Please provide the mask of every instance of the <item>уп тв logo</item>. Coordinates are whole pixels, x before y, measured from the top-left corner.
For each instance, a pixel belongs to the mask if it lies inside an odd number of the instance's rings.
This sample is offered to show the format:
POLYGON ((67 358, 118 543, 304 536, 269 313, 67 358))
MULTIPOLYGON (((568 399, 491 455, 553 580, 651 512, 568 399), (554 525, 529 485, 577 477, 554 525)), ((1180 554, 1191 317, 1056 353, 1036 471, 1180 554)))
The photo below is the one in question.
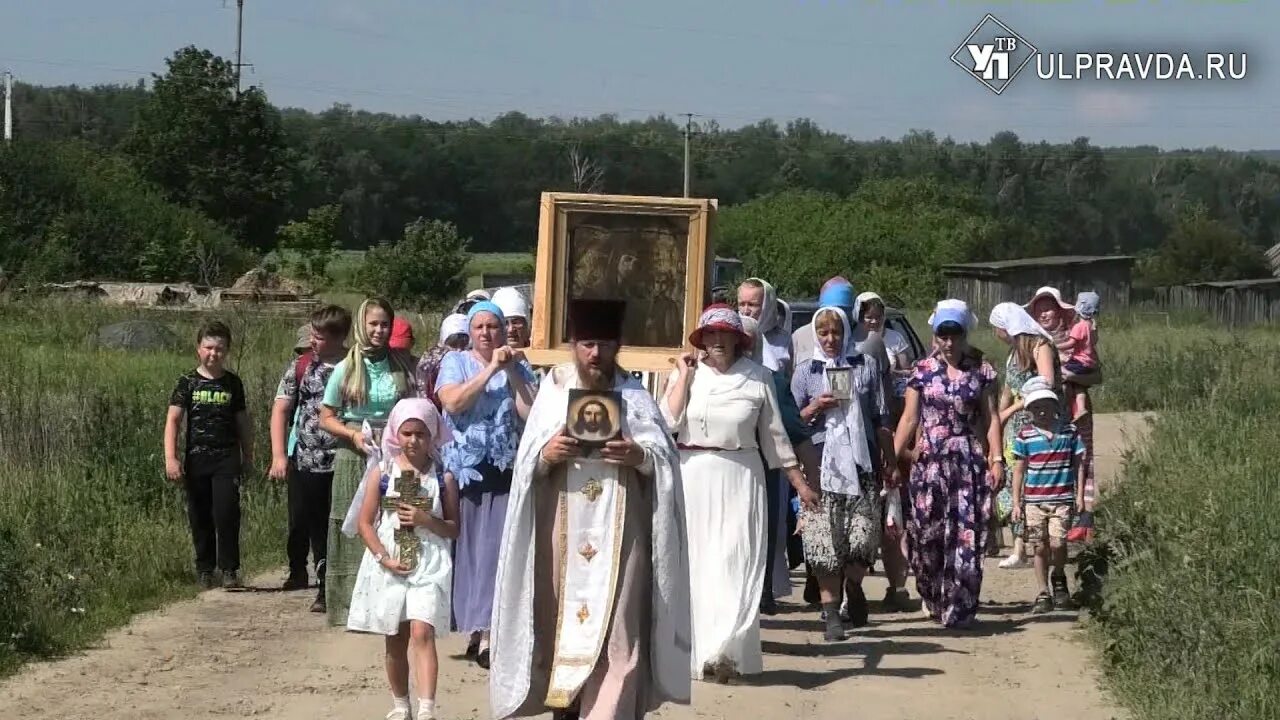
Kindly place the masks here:
POLYGON ((986 14, 969 35, 951 55, 952 62, 959 66, 997 95, 1002 93, 1025 67, 1038 54, 1036 47, 991 14, 986 14))

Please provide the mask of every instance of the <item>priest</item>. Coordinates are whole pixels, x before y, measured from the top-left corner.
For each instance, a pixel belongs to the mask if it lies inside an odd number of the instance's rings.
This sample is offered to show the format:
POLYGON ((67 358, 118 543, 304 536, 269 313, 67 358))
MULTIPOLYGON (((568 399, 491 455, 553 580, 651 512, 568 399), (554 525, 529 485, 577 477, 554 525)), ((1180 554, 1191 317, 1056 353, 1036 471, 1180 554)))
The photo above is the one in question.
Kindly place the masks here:
POLYGON ((685 525, 678 454, 655 401, 640 384, 617 366, 626 304, 617 301, 575 300, 568 306, 572 361, 553 368, 542 382, 519 447, 500 554, 493 605, 490 686, 493 717, 537 716, 551 709, 559 719, 590 718, 594 720, 640 718, 666 703, 689 704, 690 607, 685 525), (588 448, 569 436, 566 422, 570 389, 619 392, 622 404, 621 436, 598 449, 588 448))

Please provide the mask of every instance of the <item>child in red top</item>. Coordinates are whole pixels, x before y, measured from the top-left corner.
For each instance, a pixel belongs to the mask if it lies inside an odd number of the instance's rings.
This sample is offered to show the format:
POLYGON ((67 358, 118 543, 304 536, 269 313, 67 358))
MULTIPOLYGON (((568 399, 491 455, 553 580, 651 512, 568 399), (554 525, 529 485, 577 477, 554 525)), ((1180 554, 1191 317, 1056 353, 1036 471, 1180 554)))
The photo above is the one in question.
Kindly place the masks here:
POLYGON ((1069 357, 1062 366, 1064 384, 1072 411, 1073 422, 1086 413, 1086 400, 1083 388, 1092 386, 1100 382, 1100 363, 1097 350, 1098 338, 1096 318, 1099 308, 1099 296, 1091 291, 1078 294, 1076 306, 1076 321, 1070 329, 1068 340, 1059 349, 1069 357))

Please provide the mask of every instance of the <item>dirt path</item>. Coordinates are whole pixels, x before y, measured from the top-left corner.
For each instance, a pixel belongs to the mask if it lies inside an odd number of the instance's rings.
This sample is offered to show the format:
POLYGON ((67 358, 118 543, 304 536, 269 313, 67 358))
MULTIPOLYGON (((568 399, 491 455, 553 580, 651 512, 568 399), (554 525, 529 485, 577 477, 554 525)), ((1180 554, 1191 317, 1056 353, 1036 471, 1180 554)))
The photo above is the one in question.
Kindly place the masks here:
MULTIPOLYGON (((868 577, 864 589, 873 602, 871 624, 852 633, 849 643, 823 644, 817 614, 793 603, 764 623, 765 673, 738 687, 695 684, 693 706, 664 708, 659 717, 781 720, 845 717, 873 720, 906 718, 1008 720, 1104 719, 1123 716, 1098 690, 1088 647, 1082 643, 1073 613, 1028 616, 1034 584, 1029 570, 1001 570, 988 565, 979 627, 969 631, 948 631, 921 620, 917 613, 879 614, 874 601, 884 595, 883 577, 868 577)), ((0 718, 68 720, 207 718, 259 716, 285 720, 382 718, 389 706, 381 665, 381 640, 326 628, 322 617, 306 612, 311 593, 207 591, 195 600, 137 617, 129 626, 111 634, 100 647, 64 661, 30 666, 0 686, 0 718)), ((488 718, 487 686, 484 672, 454 657, 463 650, 461 637, 443 639, 440 699, 442 718, 488 718)), ((1135 439, 1145 423, 1138 415, 1099 416, 1097 430, 1100 478, 1116 472, 1125 438, 1135 439)), ((276 587, 275 574, 255 579, 260 587, 276 587)))

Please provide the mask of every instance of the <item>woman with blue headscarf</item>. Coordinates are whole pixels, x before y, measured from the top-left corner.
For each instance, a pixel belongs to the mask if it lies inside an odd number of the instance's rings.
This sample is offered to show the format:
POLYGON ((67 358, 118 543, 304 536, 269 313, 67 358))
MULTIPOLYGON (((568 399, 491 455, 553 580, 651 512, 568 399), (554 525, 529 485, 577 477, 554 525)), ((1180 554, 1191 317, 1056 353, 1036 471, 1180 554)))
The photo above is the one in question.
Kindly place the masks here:
POLYGON ((926 615, 947 627, 967 627, 976 617, 983 574, 982 566, 994 493, 1002 481, 1003 456, 996 394, 998 373, 967 340, 978 320, 963 302, 955 300, 940 301, 929 321, 935 337, 934 352, 916 364, 907 389, 904 407, 894 442, 899 462, 913 460, 909 488, 912 506, 908 522, 914 547, 911 563, 926 615), (915 451, 908 449, 922 424, 923 431, 915 451))
POLYGON ((486 669, 489 664, 488 635, 498 559, 520 430, 533 402, 535 380, 520 351, 506 345, 506 320, 499 306, 486 300, 474 304, 467 313, 471 346, 468 350, 449 352, 441 362, 437 379, 437 391, 453 441, 445 446, 442 453, 445 468, 454 474, 459 487, 461 531, 457 540, 453 586, 453 617, 456 631, 470 634, 466 655, 486 669))

